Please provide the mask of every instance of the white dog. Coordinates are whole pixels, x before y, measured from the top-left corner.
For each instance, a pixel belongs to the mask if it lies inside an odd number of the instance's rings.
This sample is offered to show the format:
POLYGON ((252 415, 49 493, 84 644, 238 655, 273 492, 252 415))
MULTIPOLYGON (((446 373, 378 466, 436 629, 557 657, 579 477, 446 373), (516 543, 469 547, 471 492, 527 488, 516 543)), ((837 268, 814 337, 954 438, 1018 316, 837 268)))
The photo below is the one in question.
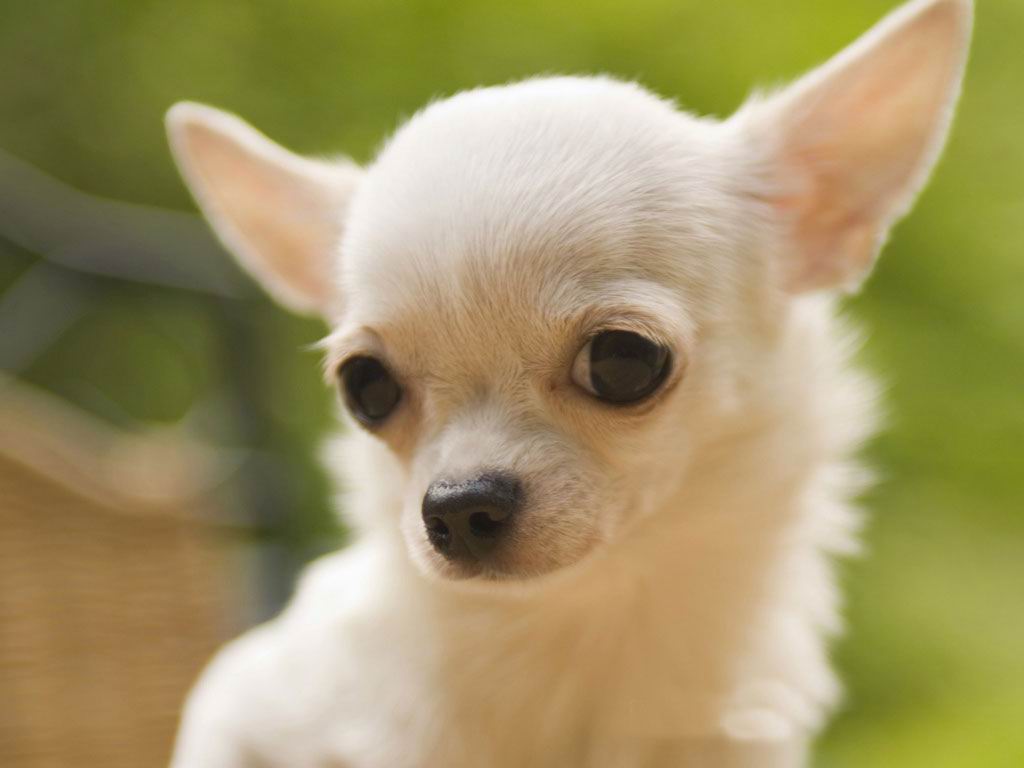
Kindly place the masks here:
POLYGON ((401 128, 370 166, 297 158, 231 115, 185 103, 169 112, 170 138, 184 175, 219 236, 254 276, 286 306, 327 319, 327 372, 338 384, 354 425, 328 461, 350 480, 344 509, 357 540, 311 567, 284 615, 230 644, 211 664, 188 703, 174 761, 176 768, 483 766, 799 766, 838 694, 825 646, 839 624, 830 558, 854 547, 857 518, 847 503, 864 482, 850 455, 874 427, 873 386, 849 367, 854 340, 835 318, 836 297, 864 280, 892 224, 906 212, 940 152, 959 90, 971 25, 970 0, 917 0, 826 64, 778 93, 755 97, 727 121, 691 117, 636 85, 602 77, 545 78, 467 92, 430 105, 401 128))

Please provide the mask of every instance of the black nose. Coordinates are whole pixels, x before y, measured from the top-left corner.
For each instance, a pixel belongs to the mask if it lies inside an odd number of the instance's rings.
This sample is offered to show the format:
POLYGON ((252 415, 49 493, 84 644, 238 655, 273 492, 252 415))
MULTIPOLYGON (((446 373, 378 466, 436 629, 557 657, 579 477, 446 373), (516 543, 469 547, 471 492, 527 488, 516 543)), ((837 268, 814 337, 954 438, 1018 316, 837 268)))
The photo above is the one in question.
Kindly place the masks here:
POLYGON ((488 472, 462 482, 437 480, 429 486, 422 503, 422 513, 429 540, 435 549, 449 559, 482 559, 493 549, 519 506, 521 494, 520 485, 516 479, 501 473, 488 472))

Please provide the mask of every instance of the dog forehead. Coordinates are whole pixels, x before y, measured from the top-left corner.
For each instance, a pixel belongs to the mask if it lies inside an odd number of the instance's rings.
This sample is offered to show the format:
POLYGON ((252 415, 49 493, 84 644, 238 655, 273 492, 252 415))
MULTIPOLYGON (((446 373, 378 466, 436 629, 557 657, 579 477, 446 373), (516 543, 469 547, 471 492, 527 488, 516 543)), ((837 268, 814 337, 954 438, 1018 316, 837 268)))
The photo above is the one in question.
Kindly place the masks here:
POLYGON ((355 292, 388 293, 401 283, 430 291, 444 286, 455 272, 472 272, 505 282, 514 277, 557 279, 561 273, 653 270, 667 240, 685 248, 687 240, 700 239, 709 219, 700 209, 712 196, 707 169, 711 124, 684 115, 637 85, 601 78, 551 78, 465 92, 426 108, 400 129, 370 168, 352 206, 343 244, 340 271, 344 283, 355 292))

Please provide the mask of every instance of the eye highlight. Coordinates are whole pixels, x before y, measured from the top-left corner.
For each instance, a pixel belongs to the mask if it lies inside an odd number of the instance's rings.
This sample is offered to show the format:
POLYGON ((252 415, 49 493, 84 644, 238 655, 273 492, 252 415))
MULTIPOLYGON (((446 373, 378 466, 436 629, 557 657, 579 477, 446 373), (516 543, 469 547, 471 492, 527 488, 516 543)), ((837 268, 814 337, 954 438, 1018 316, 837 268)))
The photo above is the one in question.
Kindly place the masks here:
POLYGON ((356 356, 345 362, 338 371, 339 382, 345 403, 357 420, 368 426, 377 426, 390 415, 401 400, 402 392, 396 380, 381 361, 369 356, 356 356))
POLYGON ((610 403, 623 405, 637 402, 653 394, 665 380, 671 367, 671 354, 666 347, 634 332, 619 330, 608 330, 597 334, 590 339, 579 352, 572 366, 572 379, 578 386, 599 399, 610 403))

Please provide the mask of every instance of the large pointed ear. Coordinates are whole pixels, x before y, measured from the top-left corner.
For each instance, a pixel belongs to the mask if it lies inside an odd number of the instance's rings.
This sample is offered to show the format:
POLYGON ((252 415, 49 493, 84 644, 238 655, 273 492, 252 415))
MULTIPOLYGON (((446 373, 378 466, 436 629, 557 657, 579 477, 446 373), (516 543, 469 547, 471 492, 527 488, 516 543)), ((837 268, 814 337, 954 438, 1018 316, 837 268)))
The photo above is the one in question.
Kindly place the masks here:
POLYGON ((942 149, 959 92, 970 35, 973 8, 970 0, 918 0, 903 6, 830 61, 771 97, 754 99, 733 116, 748 146, 757 153, 763 174, 757 194, 766 197, 781 218, 783 230, 783 273, 787 289, 794 293, 827 288, 854 289, 867 275, 893 223, 908 211, 942 149))
POLYGON ((198 104, 178 103, 168 112, 166 122, 172 151, 184 179, 217 235, 243 266, 278 302, 299 313, 331 315, 336 301, 333 262, 349 202, 362 172, 349 161, 327 162, 300 157, 279 146, 235 116, 198 104))

